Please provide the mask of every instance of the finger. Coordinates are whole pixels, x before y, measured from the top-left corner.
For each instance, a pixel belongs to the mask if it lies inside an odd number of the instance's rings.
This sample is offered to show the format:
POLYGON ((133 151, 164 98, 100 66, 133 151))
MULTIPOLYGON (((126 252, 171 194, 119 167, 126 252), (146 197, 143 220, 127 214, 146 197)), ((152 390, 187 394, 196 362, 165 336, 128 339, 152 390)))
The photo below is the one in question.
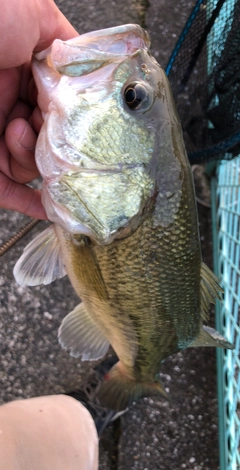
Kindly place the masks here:
POLYGON ((39 175, 34 156, 36 141, 37 137, 31 126, 23 119, 16 119, 11 121, 6 130, 5 137, 7 146, 11 154, 9 158, 9 172, 3 171, 11 178, 20 183, 25 183, 30 181, 39 176, 39 175))
POLYGON ((15 103, 18 98, 19 85, 20 81, 20 70, 16 68, 9 70, 0 70, 0 105, 1 121, 0 136, 4 129, 5 123, 5 119, 13 107, 15 103))
POLYGON ((37 52, 47 48, 52 44, 53 40, 57 38, 63 40, 67 40, 77 36, 79 34, 73 27, 67 19, 61 12, 53 0, 40 0, 41 7, 41 15, 39 16, 40 24, 40 35, 38 43, 35 48, 35 52, 37 52))
POLYGON ((29 61, 22 65, 21 70, 21 74, 19 88, 19 98, 22 100, 27 103, 29 102, 29 85, 32 79, 32 73, 31 66, 31 62, 29 61))
POLYGON ((19 118, 23 118, 26 121, 28 121, 32 113, 32 107, 21 101, 20 100, 16 102, 11 112, 7 118, 6 122, 6 126, 12 121, 15 119, 19 118))
POLYGON ((20 0, 2 1, 1 2, 3 9, 3 15, 1 15, 1 36, 0 59, 0 67, 5 68, 15 67, 23 64, 31 60, 32 52, 42 50, 50 46, 54 39, 57 38, 65 40, 77 35, 76 31, 60 11, 57 7, 53 0, 20 0))
POLYGON ((28 91, 28 100, 29 102, 32 106, 34 109, 37 105, 37 99, 38 93, 36 85, 33 78, 31 78, 30 82, 29 80, 28 91))
POLYGON ((0 137, 3 133, 5 128, 6 119, 3 111, 0 108, 0 137))
POLYGON ((12 210, 23 213, 28 216, 44 220, 48 218, 41 202, 41 191, 33 189, 28 186, 17 183, 8 178, 7 176, 0 172, 0 207, 5 209, 12 210))
POLYGON ((39 134, 41 127, 43 123, 43 121, 42 114, 39 107, 37 106, 34 110, 31 117, 29 121, 30 124, 33 128, 37 134, 39 134))

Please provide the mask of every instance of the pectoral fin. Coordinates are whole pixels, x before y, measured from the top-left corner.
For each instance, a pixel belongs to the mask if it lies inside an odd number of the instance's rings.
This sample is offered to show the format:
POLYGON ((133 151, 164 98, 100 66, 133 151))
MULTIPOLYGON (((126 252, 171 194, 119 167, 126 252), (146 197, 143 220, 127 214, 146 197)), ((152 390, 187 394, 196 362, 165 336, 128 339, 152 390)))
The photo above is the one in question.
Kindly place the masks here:
POLYGON ((229 342, 214 329, 210 327, 206 326, 203 326, 198 336, 197 337, 188 347, 217 347, 229 349, 234 349, 234 346, 229 342))
POLYGON ((212 271, 207 267, 205 263, 202 263, 201 268, 201 316, 203 321, 206 321, 208 318, 208 311, 210 303, 215 303, 216 298, 221 299, 221 292, 223 292, 218 279, 212 271))
POLYGON ((25 248, 22 255, 17 262, 14 268, 13 273, 16 280, 21 286, 35 286, 41 284, 48 284, 52 282, 57 278, 61 278, 66 275, 66 273, 62 256, 60 244, 56 233, 54 224, 53 224, 42 232, 29 243, 25 248))
POLYGON ((76 357, 82 356, 82 360, 96 360, 105 355, 109 347, 109 343, 94 321, 92 319, 88 313, 83 303, 81 303, 71 312, 64 318, 58 332, 58 340, 63 349, 69 349, 71 356, 76 357))

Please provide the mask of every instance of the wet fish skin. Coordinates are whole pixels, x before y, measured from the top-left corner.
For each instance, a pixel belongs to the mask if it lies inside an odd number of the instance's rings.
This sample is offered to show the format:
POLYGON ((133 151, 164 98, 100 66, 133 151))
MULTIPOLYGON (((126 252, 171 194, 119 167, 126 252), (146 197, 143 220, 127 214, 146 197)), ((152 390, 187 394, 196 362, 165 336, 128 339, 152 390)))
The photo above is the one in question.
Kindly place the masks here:
MULTIPOLYGON (((147 84, 155 93, 155 100, 150 111, 139 117, 140 123, 144 118, 144 127, 155 126, 155 147, 151 161, 148 156, 145 162, 148 166, 145 173, 151 176, 155 186, 149 208, 144 212, 143 221, 130 237, 118 241, 114 240, 110 245, 100 245, 91 240, 87 241, 84 253, 76 250, 76 246, 57 231, 63 247, 65 238, 68 240, 66 251, 69 255, 72 249, 71 261, 66 262, 71 281, 91 316, 99 324, 126 368, 138 380, 153 380, 159 369, 161 361, 170 354, 184 348, 195 338, 200 329, 199 300, 201 258, 191 171, 186 156, 181 135, 181 131, 175 111, 170 89, 164 72, 146 52, 142 52, 136 56, 126 61, 115 71, 115 81, 124 74, 123 79, 129 83, 133 81, 132 75, 138 70, 138 80, 142 79, 141 66, 143 62, 150 71, 147 84), (106 299, 101 303, 98 297, 97 305, 92 304, 93 293, 84 295, 83 288, 83 279, 90 267, 86 251, 91 251, 106 286, 106 299), (119 319, 121 319, 121 330, 119 333, 119 319), (183 316, 184 325, 178 320, 183 316), (182 293, 183 280, 186 286, 182 293), (194 290, 194 296, 189 293, 194 290), (81 265, 82 272, 78 272, 81 265)), ((132 134, 128 109, 121 118, 113 114, 114 122, 121 128, 124 122, 124 136, 132 134), (126 116, 127 127, 123 120, 126 116)), ((112 115, 107 114, 107 124, 97 132, 90 132, 98 141, 108 135, 105 130, 113 127, 111 120, 112 115)), ((92 277, 91 273, 85 289, 91 292, 92 277)), ((78 179, 76 179, 76 193, 81 193, 78 179)), ((136 160, 142 159, 137 148, 136 160)), ((122 158, 117 143, 118 160, 122 158)), ((136 118, 132 116, 134 128, 136 118)), ((117 107, 117 98, 113 107, 117 107)), ((103 213, 108 212, 107 206, 103 213)), ((71 185, 71 175, 68 179, 71 185)))
POLYGON ((104 404, 115 409, 122 409, 141 396, 156 395, 167 396, 158 376, 162 361, 170 355, 192 346, 214 346, 232 348, 231 344, 203 324, 207 318, 209 303, 219 296, 221 289, 213 273, 202 263, 195 197, 191 170, 185 151, 180 124, 166 75, 149 52, 149 38, 138 25, 127 25, 85 35, 67 43, 56 42, 51 50, 41 54, 35 62, 35 74, 40 93, 39 102, 45 113, 45 122, 38 140, 37 161, 44 180, 43 201, 48 214, 54 225, 28 246, 15 267, 15 276, 19 283, 33 285, 42 282, 48 282, 67 273, 75 290, 83 302, 64 319, 59 331, 59 342, 74 355, 93 360, 104 355, 110 342, 120 360, 104 380, 98 396, 104 404), (135 86, 141 103, 135 109, 126 102, 134 95, 135 86), (46 273, 46 262, 50 267, 46 273))
MULTIPOLYGON (((179 217, 175 221, 175 230, 154 230, 154 218, 149 216, 130 237, 115 241, 109 245, 101 246, 91 242, 87 243, 85 250, 93 255, 106 287, 105 295, 101 296, 103 289, 97 295, 97 300, 89 287, 89 279, 93 279, 92 270, 85 252, 80 258, 78 249, 68 247, 68 261, 72 268, 71 282, 82 299, 87 310, 99 325, 120 359, 125 373, 139 384, 156 383, 162 360, 168 356, 188 346, 199 333, 201 327, 200 304, 200 275, 201 259, 198 245, 192 251, 189 236, 192 226, 182 222, 187 216, 183 196, 182 201, 183 208, 179 210, 179 217), (175 249, 178 237, 181 241, 180 248, 175 249), (82 279, 87 276, 85 293, 82 279)), ((113 407, 124 407, 128 402, 119 404, 109 398, 108 392, 107 404, 113 407)), ((93 290, 98 290, 101 283, 97 280, 93 290)), ((194 245, 194 233, 192 233, 192 245, 194 245)), ((118 399, 120 403, 120 394, 118 389, 118 399)), ((154 390, 148 393, 153 394, 154 390)))

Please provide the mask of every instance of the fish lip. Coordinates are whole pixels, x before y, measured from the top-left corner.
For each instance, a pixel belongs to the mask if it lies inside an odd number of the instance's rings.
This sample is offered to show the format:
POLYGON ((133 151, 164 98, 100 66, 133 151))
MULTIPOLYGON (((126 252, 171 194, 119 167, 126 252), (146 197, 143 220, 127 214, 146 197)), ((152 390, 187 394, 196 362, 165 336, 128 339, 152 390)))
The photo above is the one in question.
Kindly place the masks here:
MULTIPOLYGON (((103 38, 109 38, 110 47, 114 43, 113 39, 117 40, 122 37, 127 39, 130 37, 131 41, 127 43, 128 48, 125 53, 120 55, 123 56, 130 57, 138 48, 149 50, 150 46, 150 37, 146 30, 139 25, 130 23, 125 25, 119 25, 114 27, 102 29, 86 33, 64 41, 60 41, 66 46, 78 49, 80 47, 88 49, 92 49, 106 54, 106 52, 114 59, 118 54, 114 51, 106 49, 106 48, 103 42, 103 38), (134 46, 134 38, 138 39, 140 47, 134 46)), ((56 39, 50 47, 45 50, 38 52, 33 57, 38 61, 44 60, 50 55, 55 44, 61 40, 56 39)))

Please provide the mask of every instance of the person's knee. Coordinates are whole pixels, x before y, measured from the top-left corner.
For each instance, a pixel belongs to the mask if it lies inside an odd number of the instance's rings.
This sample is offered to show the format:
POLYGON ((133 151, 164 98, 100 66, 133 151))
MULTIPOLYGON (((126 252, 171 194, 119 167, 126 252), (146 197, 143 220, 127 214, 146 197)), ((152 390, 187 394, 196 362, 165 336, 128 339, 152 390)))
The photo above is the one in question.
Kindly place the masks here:
POLYGON ((91 416, 84 406, 74 399, 64 395, 54 395, 11 402, 0 407, 0 470, 6 469, 31 470, 37 465, 42 470, 51 470, 55 469, 62 470, 98 470, 98 438, 95 426, 91 416))

